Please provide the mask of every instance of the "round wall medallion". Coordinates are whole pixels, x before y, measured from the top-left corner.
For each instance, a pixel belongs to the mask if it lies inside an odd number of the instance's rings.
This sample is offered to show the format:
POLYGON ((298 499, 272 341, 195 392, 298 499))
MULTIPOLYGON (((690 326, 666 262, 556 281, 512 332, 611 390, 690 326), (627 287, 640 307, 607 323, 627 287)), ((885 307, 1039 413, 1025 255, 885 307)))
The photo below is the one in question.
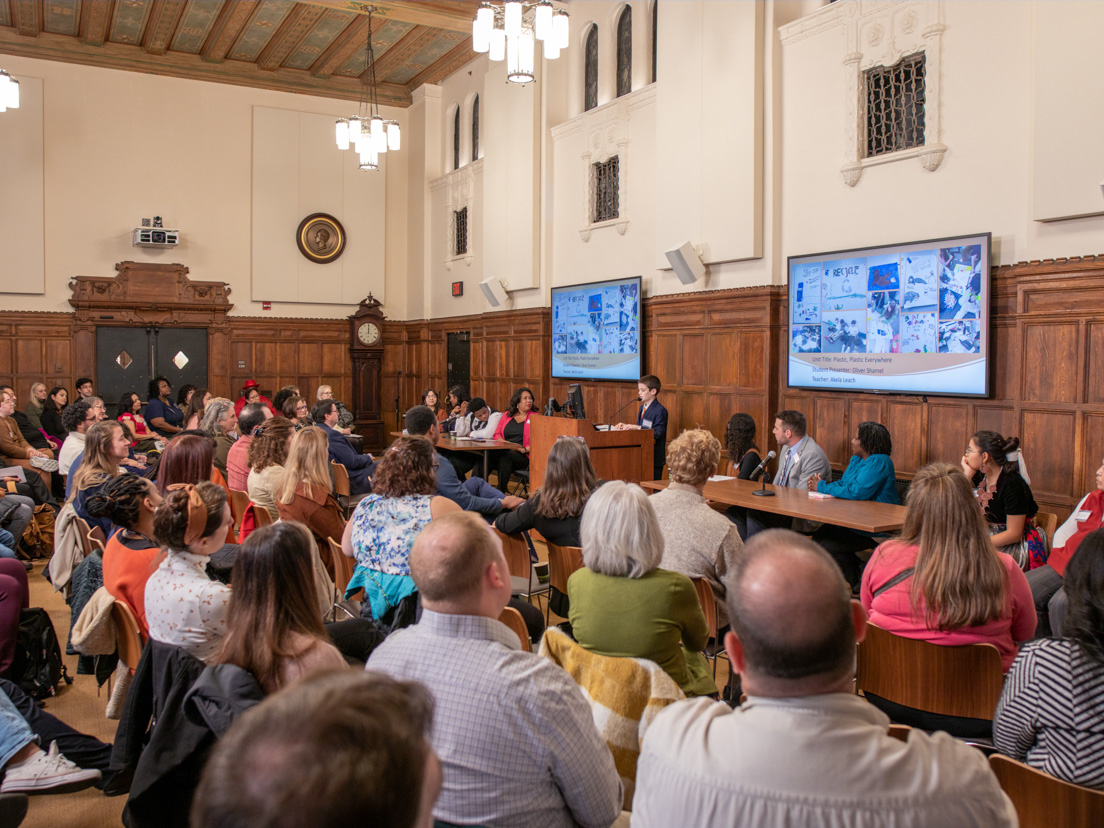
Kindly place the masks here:
POLYGON ((300 252, 310 261, 323 264, 335 261, 343 254, 346 244, 346 237, 344 229, 340 222, 331 215, 323 213, 315 213, 304 218, 298 227, 296 240, 300 252))

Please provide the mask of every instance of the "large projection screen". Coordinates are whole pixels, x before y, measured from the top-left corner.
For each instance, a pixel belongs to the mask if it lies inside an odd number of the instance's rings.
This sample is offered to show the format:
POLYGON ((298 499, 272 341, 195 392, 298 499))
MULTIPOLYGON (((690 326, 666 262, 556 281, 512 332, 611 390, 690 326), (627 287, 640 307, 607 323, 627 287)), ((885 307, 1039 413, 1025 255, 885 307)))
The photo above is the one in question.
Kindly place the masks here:
POLYGON ((788 257, 789 295, 788 383, 791 388, 986 397, 989 391, 990 233, 959 237, 788 257))

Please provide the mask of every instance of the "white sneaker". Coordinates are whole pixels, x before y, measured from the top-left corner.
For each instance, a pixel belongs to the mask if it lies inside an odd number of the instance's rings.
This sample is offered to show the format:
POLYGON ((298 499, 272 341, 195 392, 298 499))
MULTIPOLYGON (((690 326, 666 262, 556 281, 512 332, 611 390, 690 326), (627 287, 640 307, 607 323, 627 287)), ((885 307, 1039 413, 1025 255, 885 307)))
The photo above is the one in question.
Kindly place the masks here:
POLYGON ((36 455, 30 459, 30 462, 33 467, 49 472, 53 472, 59 470, 59 465, 57 461, 40 455, 36 455))
POLYGON ((54 741, 47 752, 42 752, 14 767, 10 765, 5 769, 4 778, 0 788, 0 793, 26 792, 30 794, 47 792, 52 793, 72 792, 89 787, 101 779, 101 771, 92 769, 86 770, 78 767, 60 753, 54 741))

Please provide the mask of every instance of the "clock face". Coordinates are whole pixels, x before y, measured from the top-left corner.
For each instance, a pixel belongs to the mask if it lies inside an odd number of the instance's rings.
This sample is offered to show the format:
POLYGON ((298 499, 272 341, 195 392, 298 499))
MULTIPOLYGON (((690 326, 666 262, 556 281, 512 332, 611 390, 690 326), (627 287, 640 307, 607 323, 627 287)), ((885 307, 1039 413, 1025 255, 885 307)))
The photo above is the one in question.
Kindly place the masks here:
POLYGON ((359 326, 357 330, 357 334, 360 341, 366 345, 374 345, 379 341, 381 333, 379 326, 372 322, 366 322, 359 326))

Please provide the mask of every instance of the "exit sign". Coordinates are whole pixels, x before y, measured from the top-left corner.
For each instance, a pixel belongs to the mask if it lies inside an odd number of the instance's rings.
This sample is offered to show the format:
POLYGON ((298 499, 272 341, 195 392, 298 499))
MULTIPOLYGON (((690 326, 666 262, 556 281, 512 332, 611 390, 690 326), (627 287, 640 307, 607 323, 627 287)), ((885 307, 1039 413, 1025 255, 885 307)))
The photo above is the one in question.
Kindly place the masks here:
POLYGON ((452 296, 459 297, 463 295, 463 281, 452 282, 452 296))

